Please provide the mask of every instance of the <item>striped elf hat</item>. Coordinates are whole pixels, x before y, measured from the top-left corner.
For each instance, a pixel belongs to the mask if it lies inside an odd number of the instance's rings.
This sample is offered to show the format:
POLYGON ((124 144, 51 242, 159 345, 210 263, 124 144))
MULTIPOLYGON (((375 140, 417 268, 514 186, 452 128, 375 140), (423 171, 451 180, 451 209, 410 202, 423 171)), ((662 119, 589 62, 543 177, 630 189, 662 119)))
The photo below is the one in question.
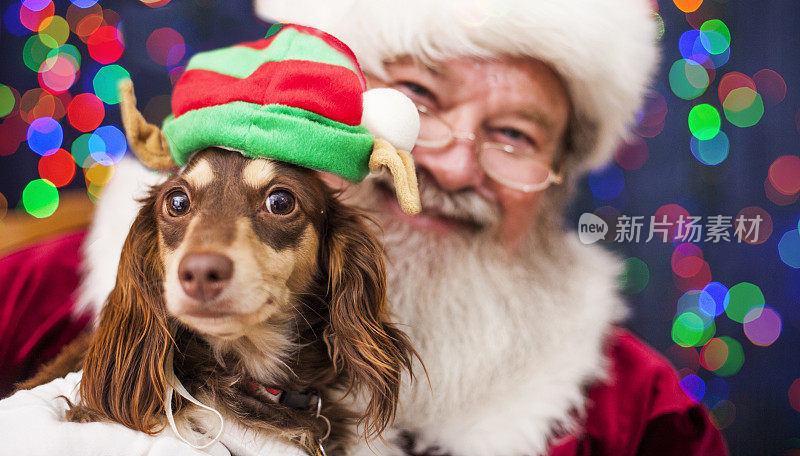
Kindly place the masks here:
POLYGON ((414 104, 401 92, 390 89, 366 90, 364 77, 352 51, 338 39, 317 29, 291 24, 272 26, 265 39, 197 54, 191 58, 172 93, 172 114, 164 121, 163 131, 147 123, 136 109, 131 81, 121 84, 121 109, 123 121, 131 148, 146 166, 159 170, 185 165, 193 153, 208 147, 219 147, 237 151, 249 158, 269 158, 336 174, 352 182, 359 182, 372 170, 386 166, 393 176, 400 206, 408 213, 419 213, 420 205, 413 160, 408 152, 413 146, 419 130, 419 118, 414 104))

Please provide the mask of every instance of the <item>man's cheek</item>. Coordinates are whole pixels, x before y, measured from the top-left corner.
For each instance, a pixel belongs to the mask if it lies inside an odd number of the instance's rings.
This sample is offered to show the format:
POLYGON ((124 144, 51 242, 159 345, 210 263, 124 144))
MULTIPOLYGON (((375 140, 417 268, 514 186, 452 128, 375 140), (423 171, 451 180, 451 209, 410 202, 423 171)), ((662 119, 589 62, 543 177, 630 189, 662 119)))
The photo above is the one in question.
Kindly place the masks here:
POLYGON ((539 214, 539 206, 544 192, 539 192, 527 193, 505 188, 499 191, 499 199, 502 210, 502 217, 500 237, 503 244, 511 251, 518 249, 524 242, 527 237, 531 232, 539 214))

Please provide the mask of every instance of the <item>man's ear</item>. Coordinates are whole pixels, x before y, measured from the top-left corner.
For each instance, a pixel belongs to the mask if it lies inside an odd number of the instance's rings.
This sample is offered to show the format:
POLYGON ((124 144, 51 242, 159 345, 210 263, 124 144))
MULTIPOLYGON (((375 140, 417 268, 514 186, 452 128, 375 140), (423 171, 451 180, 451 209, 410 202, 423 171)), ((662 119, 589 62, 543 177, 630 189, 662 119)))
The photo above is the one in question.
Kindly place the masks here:
POLYGON ((115 287, 101 313, 99 324, 84 361, 79 404, 68 411, 67 418, 73 421, 114 421, 133 429, 148 433, 157 432, 160 425, 166 387, 164 361, 172 340, 167 326, 162 294, 163 268, 159 254, 157 227, 155 212, 155 197, 151 196, 140 211, 132 226, 123 248, 115 287))
POLYGON ((351 388, 355 387, 367 393, 369 400, 365 416, 360 420, 365 426, 365 436, 378 435, 394 420, 402 374, 405 368, 411 375, 412 357, 416 355, 406 335, 390 323, 386 302, 386 278, 382 248, 369 229, 370 220, 360 211, 350 208, 333 199, 328 211, 328 229, 325 237, 327 257, 328 283, 328 294, 330 305, 330 330, 329 338, 334 364, 349 375, 351 388))

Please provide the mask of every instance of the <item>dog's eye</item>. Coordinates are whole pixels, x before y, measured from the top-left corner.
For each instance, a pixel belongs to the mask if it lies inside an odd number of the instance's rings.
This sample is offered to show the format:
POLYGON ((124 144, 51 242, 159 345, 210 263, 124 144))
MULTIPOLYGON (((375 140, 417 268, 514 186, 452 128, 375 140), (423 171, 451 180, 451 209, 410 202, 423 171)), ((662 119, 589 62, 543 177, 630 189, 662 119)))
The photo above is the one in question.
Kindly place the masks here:
POLYGON ((190 202, 188 197, 184 191, 174 191, 168 195, 165 201, 166 209, 170 215, 176 217, 181 216, 187 213, 190 207, 190 202))
POLYGON ((270 213, 278 215, 287 215, 293 211, 295 204, 294 196, 290 193, 284 190, 276 190, 268 195, 266 202, 266 208, 270 213))

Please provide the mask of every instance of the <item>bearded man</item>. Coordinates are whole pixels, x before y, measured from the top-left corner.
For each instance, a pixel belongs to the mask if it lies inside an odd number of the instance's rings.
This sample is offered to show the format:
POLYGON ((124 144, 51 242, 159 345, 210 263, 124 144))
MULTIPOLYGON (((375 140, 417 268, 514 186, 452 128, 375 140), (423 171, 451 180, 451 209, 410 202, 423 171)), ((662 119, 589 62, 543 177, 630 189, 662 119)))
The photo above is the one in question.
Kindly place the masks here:
POLYGON ((654 15, 647 0, 439 1, 378 2, 354 0, 329 2, 257 0, 256 11, 264 19, 308 24, 334 33, 354 50, 371 85, 399 88, 417 104, 421 119, 420 135, 413 153, 419 175, 423 214, 407 217, 393 200, 389 180, 377 176, 350 192, 350 201, 366 207, 381 221, 389 262, 389 293, 394 313, 407 331, 426 366, 430 384, 423 377, 406 385, 395 427, 401 433, 395 441, 410 454, 496 455, 671 454, 726 454, 725 445, 703 409, 684 395, 670 366, 643 343, 615 326, 627 312, 615 289, 621 261, 598 247, 583 246, 561 221, 580 174, 609 159, 641 104, 658 60, 654 15))
MULTIPOLYGON (((389 86, 403 91, 417 104, 421 119, 420 137, 413 152, 419 174, 423 214, 407 217, 393 200, 390 181, 378 175, 344 192, 349 202, 366 208, 381 222, 388 259, 390 301, 397 321, 404 326, 424 362, 430 384, 421 373, 415 382, 406 382, 392 435, 383 447, 364 448, 364 454, 539 455, 726 455, 723 439, 703 408, 684 395, 669 364, 629 333, 616 327, 627 312, 616 290, 621 261, 598 247, 579 244, 575 233, 563 228, 562 217, 580 175, 608 159, 640 106, 658 60, 655 23, 647 0, 541 0, 484 2, 407 0, 402 2, 279 0, 256 0, 256 10, 263 19, 315 26, 339 37, 354 50, 372 86, 389 86)), ((120 248, 147 185, 159 179, 132 160, 124 160, 99 203, 96 222, 84 246, 88 264, 77 313, 99 309, 113 286, 120 248)))

